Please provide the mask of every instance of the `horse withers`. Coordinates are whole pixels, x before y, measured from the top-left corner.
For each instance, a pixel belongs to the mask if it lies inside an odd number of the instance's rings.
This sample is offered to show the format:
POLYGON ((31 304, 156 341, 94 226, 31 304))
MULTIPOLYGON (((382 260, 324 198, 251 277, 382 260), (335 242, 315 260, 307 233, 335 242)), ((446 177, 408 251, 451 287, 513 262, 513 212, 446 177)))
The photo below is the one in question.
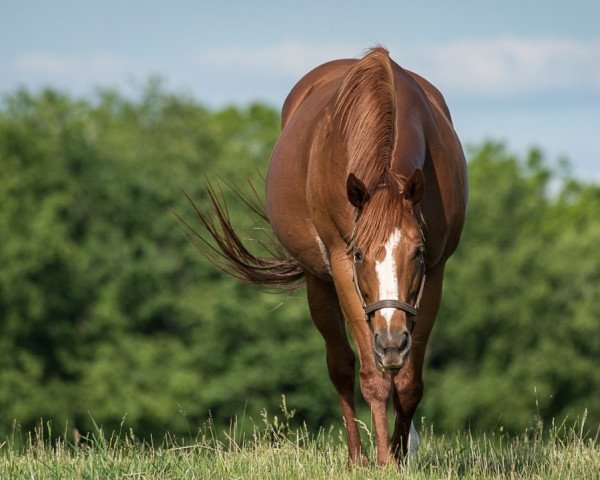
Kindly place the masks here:
POLYGON ((426 345, 439 308, 445 263, 457 247, 462 230, 467 199, 466 162, 444 98, 426 79, 395 64, 385 49, 376 46, 359 59, 336 60, 317 67, 302 78, 287 96, 282 113, 282 131, 273 151, 266 180, 267 219, 283 249, 280 258, 259 258, 246 249, 231 225, 222 204, 212 195, 219 226, 203 211, 197 214, 216 242, 226 270, 244 281, 272 286, 289 286, 305 280, 310 314, 325 341, 328 372, 339 396, 346 427, 350 463, 365 461, 356 419, 354 394, 355 376, 355 355, 346 336, 347 325, 358 353, 361 391, 372 412, 378 465, 386 464, 394 457, 399 461, 418 440, 411 420, 423 393, 422 372, 426 345), (388 432, 387 403, 391 396, 395 412, 395 427, 390 439, 388 432))

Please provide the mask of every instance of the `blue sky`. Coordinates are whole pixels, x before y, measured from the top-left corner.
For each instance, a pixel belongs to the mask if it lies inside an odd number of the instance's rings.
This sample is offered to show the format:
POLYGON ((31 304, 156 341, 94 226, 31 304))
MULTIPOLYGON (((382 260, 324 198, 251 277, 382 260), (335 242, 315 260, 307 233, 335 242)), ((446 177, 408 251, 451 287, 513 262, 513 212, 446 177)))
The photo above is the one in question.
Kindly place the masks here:
POLYGON ((149 76, 160 75, 165 81, 167 88, 188 94, 213 107, 259 100, 280 107, 289 89, 306 71, 329 59, 358 56, 375 42, 385 45, 398 63, 427 77, 444 93, 451 109, 457 130, 464 144, 476 143, 488 137, 507 141, 511 149, 521 154, 530 146, 540 146, 552 161, 563 155, 571 159, 576 176, 600 182, 600 3, 596 0, 496 1, 468 0, 407 2, 403 1, 266 1, 125 1, 105 0, 101 2, 24 0, 3 2, 0 6, 0 96, 24 86, 34 89, 50 85, 77 95, 93 95, 97 86, 117 87, 128 93, 138 92, 149 76))

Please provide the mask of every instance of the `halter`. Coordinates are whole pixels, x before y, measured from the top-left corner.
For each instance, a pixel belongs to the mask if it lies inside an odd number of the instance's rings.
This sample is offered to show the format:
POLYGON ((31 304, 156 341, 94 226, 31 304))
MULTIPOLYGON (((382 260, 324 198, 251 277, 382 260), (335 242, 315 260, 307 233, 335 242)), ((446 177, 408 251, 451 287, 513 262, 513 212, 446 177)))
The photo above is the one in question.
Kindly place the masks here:
MULTIPOLYGON (((426 277, 426 269, 424 259, 421 263, 421 280, 417 297, 415 304, 411 305, 406 302, 394 299, 382 299, 369 304, 366 303, 358 285, 356 270, 356 258, 352 258, 352 277, 356 292, 361 302, 362 307, 365 313, 365 321, 371 326, 370 320, 373 313, 384 308, 392 308, 404 311, 407 315, 411 317, 411 323, 410 330, 412 334, 416 322, 420 302, 423 294, 426 277)), ((421 236, 424 237, 421 229, 421 236)))

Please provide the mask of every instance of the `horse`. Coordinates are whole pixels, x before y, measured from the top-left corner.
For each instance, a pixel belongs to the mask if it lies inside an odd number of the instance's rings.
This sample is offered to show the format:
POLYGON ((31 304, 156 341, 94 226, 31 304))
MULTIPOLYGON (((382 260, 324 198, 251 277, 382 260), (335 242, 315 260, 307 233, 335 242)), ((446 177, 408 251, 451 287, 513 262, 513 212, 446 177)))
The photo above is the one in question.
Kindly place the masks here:
POLYGON ((328 374, 337 392, 346 428, 349 464, 368 461, 360 439, 355 410, 355 355, 345 331, 349 329, 359 360, 360 390, 372 413, 376 450, 376 464, 383 465, 403 458, 418 447, 418 437, 412 419, 424 392, 422 373, 426 346, 439 309, 445 263, 458 246, 464 221, 468 192, 465 157, 446 103, 440 91, 421 76, 397 65, 383 46, 370 48, 360 59, 340 59, 323 64, 306 74, 293 88, 284 102, 281 118, 281 132, 270 159, 265 188, 266 210, 253 209, 268 221, 281 248, 273 257, 256 255, 248 250, 231 224, 225 207, 211 189, 213 214, 197 210, 198 217, 216 242, 211 248, 221 256, 221 268, 247 282, 280 287, 297 286, 304 281, 310 314, 325 343, 328 374), (391 397, 395 415, 393 435, 388 436, 387 405, 391 397))

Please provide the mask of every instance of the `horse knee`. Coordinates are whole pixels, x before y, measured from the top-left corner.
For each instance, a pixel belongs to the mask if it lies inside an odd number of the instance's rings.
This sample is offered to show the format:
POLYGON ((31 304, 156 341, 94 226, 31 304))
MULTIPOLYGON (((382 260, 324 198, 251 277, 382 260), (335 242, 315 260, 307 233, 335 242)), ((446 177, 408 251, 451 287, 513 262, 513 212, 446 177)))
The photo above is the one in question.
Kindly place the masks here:
POLYGON ((392 379, 387 375, 382 373, 377 370, 363 371, 361 368, 360 377, 360 386, 364 399, 371 408, 374 403, 384 403, 388 401, 392 386, 392 379))
POLYGON ((412 415, 416 409, 421 400, 423 396, 424 390, 424 386, 422 382, 418 382, 413 384, 404 386, 398 393, 398 396, 401 404, 404 411, 412 415))

